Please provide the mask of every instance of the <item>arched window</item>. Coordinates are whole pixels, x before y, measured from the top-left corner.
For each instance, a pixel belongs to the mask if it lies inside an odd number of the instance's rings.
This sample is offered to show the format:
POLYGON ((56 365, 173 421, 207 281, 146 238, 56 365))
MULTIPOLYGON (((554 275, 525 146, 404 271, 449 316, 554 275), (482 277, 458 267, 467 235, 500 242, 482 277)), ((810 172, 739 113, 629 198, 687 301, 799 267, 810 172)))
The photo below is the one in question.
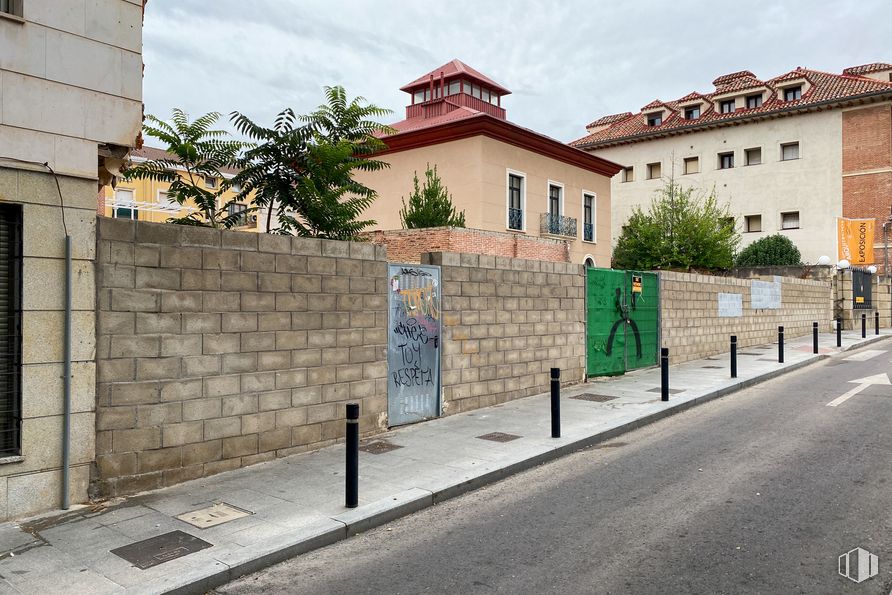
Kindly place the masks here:
POLYGON ((584 261, 584 265, 589 268, 591 268, 595 267, 595 262, 592 256, 587 256, 584 261))

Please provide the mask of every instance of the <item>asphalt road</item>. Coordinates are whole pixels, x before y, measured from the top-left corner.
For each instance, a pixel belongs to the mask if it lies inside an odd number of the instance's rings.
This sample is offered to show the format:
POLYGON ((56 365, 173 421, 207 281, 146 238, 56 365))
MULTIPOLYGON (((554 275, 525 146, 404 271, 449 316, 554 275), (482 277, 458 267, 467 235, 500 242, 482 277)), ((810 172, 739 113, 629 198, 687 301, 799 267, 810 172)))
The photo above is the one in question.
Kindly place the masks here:
POLYGON ((217 590, 221 593, 660 593, 890 593, 892 575, 892 386, 872 385, 834 408, 826 403, 858 386, 847 381, 888 372, 892 366, 892 345, 884 342, 850 354, 875 355, 863 362, 836 358, 707 404, 521 474, 369 532, 243 578, 217 590), (838 556, 860 545, 879 557, 879 575, 857 584, 837 574, 838 556))

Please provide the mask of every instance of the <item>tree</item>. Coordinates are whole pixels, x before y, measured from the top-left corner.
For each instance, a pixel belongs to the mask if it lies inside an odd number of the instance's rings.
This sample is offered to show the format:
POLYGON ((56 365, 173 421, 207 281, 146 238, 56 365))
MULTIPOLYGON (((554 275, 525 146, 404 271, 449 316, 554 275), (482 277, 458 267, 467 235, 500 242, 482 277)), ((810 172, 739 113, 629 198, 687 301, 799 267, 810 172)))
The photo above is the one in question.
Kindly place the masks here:
POLYGON ((795 266, 801 264, 801 255, 799 250, 788 237, 781 234, 774 234, 759 239, 742 250, 736 259, 736 265, 741 267, 754 266, 769 266, 773 265, 784 266, 795 266))
POLYGON ((714 190, 707 195, 695 195, 692 188, 685 189, 671 179, 658 191, 647 212, 636 206, 629 220, 624 226, 613 253, 613 266, 617 268, 648 270, 659 268, 666 269, 727 269, 732 266, 734 254, 740 238, 734 227, 734 220, 727 207, 718 205, 714 190))
POLYGON ((234 111, 230 117, 237 130, 255 142, 244 153, 238 163, 242 170, 233 181, 242 185, 241 197, 253 192, 255 205, 268 210, 266 228, 270 232, 346 240, 355 239, 360 232, 376 222, 358 218, 376 197, 375 191, 353 179, 354 171, 378 171, 390 165, 370 156, 386 147, 376 135, 393 130, 372 119, 388 114, 388 110, 369 104, 361 96, 350 100, 342 87, 325 87, 327 102, 309 115, 298 115, 289 108, 279 113, 271 129, 258 125, 243 114, 234 111), (272 222, 274 214, 278 223, 274 228, 272 222))
POLYGON ((410 196, 408 205, 403 197, 402 202, 403 206, 400 212, 400 218, 404 228, 409 229, 440 227, 465 227, 465 218, 464 211, 458 213, 453 204, 451 196, 438 175, 436 165, 431 169, 428 163, 425 173, 425 182, 419 188, 419 179, 416 171, 414 177, 414 190, 410 196))
POLYGON ((229 214, 229 205, 239 199, 235 198, 223 204, 222 196, 231 184, 222 176, 221 169, 233 165, 245 143, 231 139, 226 131, 211 129, 221 115, 216 112, 207 113, 190 123, 183 109, 173 108, 171 124, 152 115, 146 115, 147 122, 143 127, 145 134, 161 141, 172 156, 136 164, 125 172, 126 179, 150 179, 169 183, 168 198, 180 205, 192 202, 198 209, 182 217, 168 219, 170 223, 218 228, 229 228, 242 224, 247 213, 254 211, 254 207, 229 214), (206 182, 210 177, 215 181, 212 188, 206 182))

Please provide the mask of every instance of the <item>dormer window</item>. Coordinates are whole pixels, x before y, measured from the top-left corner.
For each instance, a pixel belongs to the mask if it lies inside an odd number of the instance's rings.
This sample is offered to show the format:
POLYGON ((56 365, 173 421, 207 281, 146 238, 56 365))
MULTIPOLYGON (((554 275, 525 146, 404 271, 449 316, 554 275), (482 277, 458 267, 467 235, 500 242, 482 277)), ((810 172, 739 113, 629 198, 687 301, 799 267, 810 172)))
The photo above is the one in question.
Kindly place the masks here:
POLYGON ((732 100, 724 100, 719 103, 719 110, 721 114, 731 113, 735 111, 735 100, 731 99, 732 100))
POLYGON ((700 118, 700 108, 701 107, 697 106, 686 108, 684 112, 684 116, 686 120, 694 120, 700 118))
POLYGON ((647 116, 647 122, 648 126, 658 126, 662 124, 662 114, 653 114, 647 116))
POLYGON ((801 99, 802 86, 798 84, 798 86, 787 88, 783 90, 784 97, 784 101, 792 101, 801 99))
POLYGON ((751 109, 757 108, 761 106, 763 102, 762 96, 760 93, 755 95, 751 95, 746 97, 746 108, 751 109))

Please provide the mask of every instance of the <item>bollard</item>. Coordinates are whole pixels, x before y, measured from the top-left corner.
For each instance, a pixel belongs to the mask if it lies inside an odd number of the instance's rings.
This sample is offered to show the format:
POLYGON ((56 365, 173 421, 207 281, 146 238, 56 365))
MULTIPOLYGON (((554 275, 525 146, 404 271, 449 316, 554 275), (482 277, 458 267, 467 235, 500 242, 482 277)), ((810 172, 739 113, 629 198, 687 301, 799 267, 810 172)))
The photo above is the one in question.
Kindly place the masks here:
POLYGON ((861 334, 862 338, 866 338, 866 314, 862 313, 861 320, 861 334))
POLYGON ((661 348, 661 401, 669 401, 669 348, 661 348))
POLYGON ((737 378, 737 336, 732 335, 730 339, 731 343, 730 360, 730 366, 731 378, 737 378))
POLYGON ((356 508, 358 504, 359 442, 359 415, 360 407, 358 403, 347 403, 346 408, 346 484, 346 508, 356 508))
POLYGON ((560 421, 560 368, 551 368, 551 432, 552 438, 558 438, 561 436, 560 421))
POLYGON ((778 363, 784 363, 784 326, 778 326, 778 363))
POLYGON ((879 335, 880 333, 880 315, 878 309, 875 313, 875 335, 879 335))
POLYGON ((836 346, 841 348, 841 335, 842 325, 841 318, 837 316, 836 321, 836 346))
POLYGON ((815 321, 813 324, 813 351, 814 355, 819 353, 818 337, 818 329, 819 323, 815 321))

